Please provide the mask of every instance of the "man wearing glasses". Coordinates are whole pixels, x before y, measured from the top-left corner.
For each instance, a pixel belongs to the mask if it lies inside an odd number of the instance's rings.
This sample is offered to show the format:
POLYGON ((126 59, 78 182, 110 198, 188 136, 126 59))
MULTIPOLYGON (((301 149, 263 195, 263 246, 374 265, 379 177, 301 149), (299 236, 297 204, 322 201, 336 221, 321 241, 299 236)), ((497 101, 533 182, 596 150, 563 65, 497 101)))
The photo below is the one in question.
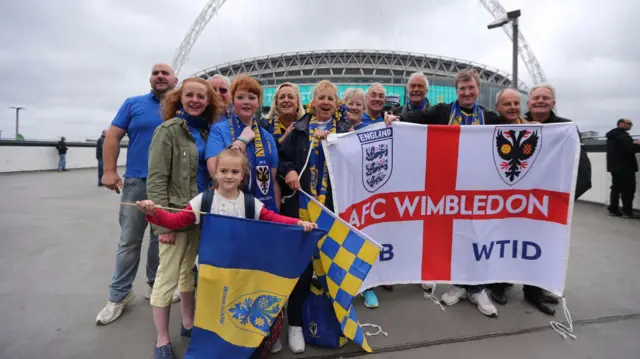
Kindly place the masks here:
POLYGON ((218 74, 216 74, 207 81, 212 85, 213 89, 222 99, 225 106, 224 111, 221 115, 219 121, 226 120, 230 118, 233 111, 232 107, 232 103, 231 96, 229 88, 231 83, 228 77, 218 74))
POLYGON ((628 132, 632 127, 632 121, 628 119, 618 119, 617 126, 606 134, 607 162, 607 171, 611 173, 612 181, 608 211, 611 216, 621 216, 627 218, 634 218, 633 209, 633 201, 636 188, 636 173, 638 169, 635 153, 640 152, 640 141, 634 141, 628 132), (621 197, 623 206, 621 212, 618 205, 621 197))

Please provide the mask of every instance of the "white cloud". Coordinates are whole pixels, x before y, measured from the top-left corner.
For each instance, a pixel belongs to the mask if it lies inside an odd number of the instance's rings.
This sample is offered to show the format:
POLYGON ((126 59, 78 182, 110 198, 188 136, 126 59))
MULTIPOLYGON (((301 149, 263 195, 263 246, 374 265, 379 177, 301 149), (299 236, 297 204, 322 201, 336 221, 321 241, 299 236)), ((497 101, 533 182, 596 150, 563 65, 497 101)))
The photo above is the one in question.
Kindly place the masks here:
MULTIPOLYGON (((27 138, 52 138, 63 135, 74 141, 96 136, 110 122, 124 98, 148 91, 148 72, 153 63, 171 61, 185 34, 205 4, 205 0, 178 3, 173 0, 64 0, 53 2, 45 0, 0 2, 0 78, 4 79, 0 92, 0 127, 3 137, 13 137, 15 113, 6 107, 23 103, 28 109, 21 113, 21 131, 27 138)), ((494 19, 476 0, 439 1, 405 0, 388 1, 376 0, 233 0, 226 3, 201 35, 181 73, 182 77, 207 67, 244 58, 284 52, 330 49, 376 49, 406 51, 462 58, 511 72, 511 43, 501 30, 487 30, 486 25, 494 19)), ((502 0, 506 10, 522 9, 521 29, 541 64, 549 81, 557 87, 559 113, 577 121, 582 129, 594 129, 604 132, 620 117, 639 118, 640 111, 635 104, 640 88, 640 41, 635 37, 640 27, 633 17, 640 9, 640 3, 622 0, 612 0, 605 4, 572 0, 502 0)), ((531 85, 531 78, 520 61, 520 78, 531 85)))

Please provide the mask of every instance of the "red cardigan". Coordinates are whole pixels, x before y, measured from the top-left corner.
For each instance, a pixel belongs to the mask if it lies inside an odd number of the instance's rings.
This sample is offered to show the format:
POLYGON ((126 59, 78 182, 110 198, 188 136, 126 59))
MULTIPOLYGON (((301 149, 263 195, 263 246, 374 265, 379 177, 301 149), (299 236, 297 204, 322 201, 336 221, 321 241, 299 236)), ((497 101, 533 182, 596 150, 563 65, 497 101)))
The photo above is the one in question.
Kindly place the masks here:
MULTIPOLYGON (((151 223, 172 230, 177 230, 192 224, 195 223, 196 218, 195 213, 191 212, 192 207, 188 204, 184 211, 182 211, 175 213, 161 209, 157 209, 153 216, 146 215, 146 219, 151 223)), ((260 213, 259 220, 294 225, 298 224, 298 219, 281 215, 262 207, 260 213)))

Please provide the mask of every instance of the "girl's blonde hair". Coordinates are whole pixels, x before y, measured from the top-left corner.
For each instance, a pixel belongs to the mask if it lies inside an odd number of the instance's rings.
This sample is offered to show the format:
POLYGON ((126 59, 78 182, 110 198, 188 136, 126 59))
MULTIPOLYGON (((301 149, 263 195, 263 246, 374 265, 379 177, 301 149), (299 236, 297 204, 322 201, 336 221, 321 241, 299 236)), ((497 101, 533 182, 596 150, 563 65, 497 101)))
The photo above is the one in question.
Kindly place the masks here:
POLYGON ((265 118, 270 119, 275 115, 279 115, 277 108, 277 99, 282 88, 287 87, 293 88, 295 91, 297 99, 297 104, 296 120, 301 118, 305 113, 300 94, 299 86, 293 83, 285 82, 277 87, 272 99, 270 109, 265 118))
MULTIPOLYGON (((236 150, 230 149, 231 148, 226 148, 217 155, 216 160, 216 173, 218 170, 218 166, 220 159, 224 157, 227 158, 241 159, 242 168, 244 172, 243 179, 237 189, 242 190, 247 183, 249 179, 249 174, 251 170, 247 156, 236 150)), ((214 189, 218 189, 219 187, 218 181, 216 180, 214 189)))

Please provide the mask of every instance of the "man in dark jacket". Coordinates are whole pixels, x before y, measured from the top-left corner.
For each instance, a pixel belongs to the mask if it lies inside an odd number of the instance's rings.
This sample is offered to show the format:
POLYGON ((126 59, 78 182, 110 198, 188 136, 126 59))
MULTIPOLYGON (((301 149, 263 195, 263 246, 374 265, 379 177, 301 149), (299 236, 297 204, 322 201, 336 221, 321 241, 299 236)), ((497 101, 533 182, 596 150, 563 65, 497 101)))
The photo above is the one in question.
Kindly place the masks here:
POLYGON ((633 125, 631 120, 625 119, 620 119, 617 123, 617 127, 613 129, 606 134, 607 140, 606 144, 607 152, 607 171, 611 173, 612 181, 610 196, 610 203, 608 207, 609 214, 613 216, 623 216, 627 218, 633 218, 633 201, 636 188, 636 173, 638 169, 635 153, 640 152, 640 141, 634 142, 628 132, 633 125), (619 206, 620 196, 623 204, 622 212, 620 212, 619 206))
POLYGON ((97 142, 96 149, 96 157, 98 164, 98 187, 100 187, 104 186, 101 181, 103 174, 103 155, 102 157, 104 140, 107 132, 106 130, 103 130, 101 136, 97 142))
MULTIPOLYGON (((457 100, 451 104, 440 103, 431 107, 426 111, 412 111, 401 113, 399 117, 390 113, 385 116, 385 121, 388 125, 393 121, 399 121, 412 123, 432 125, 487 125, 496 124, 498 120, 498 115, 477 103, 480 90, 480 82, 478 74, 473 70, 467 69, 459 72, 456 76, 455 83, 457 94, 457 100)), ((471 302, 476 304, 479 311, 483 314, 490 317, 497 317, 497 310, 491 301, 484 285, 454 285, 440 298, 442 302, 449 306, 456 304, 461 299, 468 298, 471 302)), ((428 290, 428 286, 423 286, 424 290, 428 290)))
MULTIPOLYGON (((554 87, 548 84, 535 85, 530 91, 527 103, 528 111, 525 116, 525 120, 538 122, 542 124, 561 123, 572 122, 571 120, 556 116, 553 110, 556 103, 555 91, 554 87)), ((538 287, 528 285, 524 285, 523 289, 525 300, 537 308, 542 312, 551 315, 555 315, 555 309, 549 304, 556 304, 560 301, 550 293, 538 287)), ((581 145, 578 169, 577 180, 574 199, 578 199, 584 193, 591 188, 591 164, 585 150, 581 145)))
POLYGON ((66 156, 68 149, 66 145, 65 138, 66 137, 61 137, 61 138, 57 145, 56 144, 56 148, 59 154, 59 160, 57 170, 58 172, 63 171, 67 171, 66 166, 66 156))

